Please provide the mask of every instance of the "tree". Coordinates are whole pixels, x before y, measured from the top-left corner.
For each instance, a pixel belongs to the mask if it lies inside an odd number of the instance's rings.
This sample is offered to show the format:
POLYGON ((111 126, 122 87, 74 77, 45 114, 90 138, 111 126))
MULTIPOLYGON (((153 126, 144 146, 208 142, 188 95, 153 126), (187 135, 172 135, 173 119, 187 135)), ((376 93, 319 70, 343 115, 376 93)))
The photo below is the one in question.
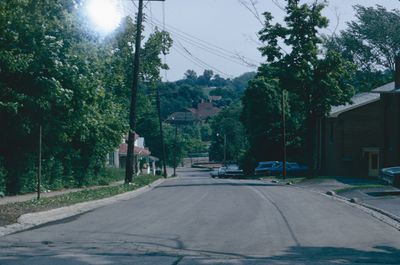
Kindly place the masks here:
POLYGON ((212 70, 204 70, 203 75, 199 76, 197 80, 197 84, 201 86, 210 86, 211 80, 214 74, 212 70))
POLYGON ((354 8, 356 13, 356 20, 347 23, 348 28, 340 32, 338 36, 329 37, 325 36, 324 43, 326 49, 336 51, 341 53, 343 57, 357 65, 357 73, 354 78, 353 83, 354 87, 360 91, 367 91, 389 82, 392 78, 394 70, 394 59, 396 55, 400 54, 400 11, 396 9, 390 11, 381 6, 371 7, 364 7, 357 4, 354 8))
POLYGON ((244 131, 244 127, 240 122, 240 114, 242 110, 242 106, 239 104, 235 104, 230 106, 223 109, 217 116, 212 119, 211 124, 212 135, 211 136, 211 143, 209 151, 209 155, 211 160, 218 161, 222 161, 224 157, 224 138, 226 138, 226 161, 233 161, 237 162, 241 161, 242 156, 247 148, 247 142, 244 131))
POLYGON ((116 144, 116 139, 112 133, 119 132, 123 127, 117 120, 118 106, 106 98, 104 89, 96 73, 99 69, 99 58, 93 36, 85 31, 85 25, 80 23, 73 1, 7 1, 0 3, 0 11, 1 15, 0 26, 2 32, 0 60, 2 70, 0 74, 0 100, 3 104, 0 113, 2 122, 6 123, 7 130, 1 130, 0 154, 4 157, 4 166, 7 172, 6 182, 7 192, 12 193, 31 191, 34 185, 37 150, 36 141, 39 124, 43 124, 44 146, 44 184, 57 185, 70 182, 70 175, 74 176, 72 182, 82 185, 101 170, 106 152, 116 144))
POLYGON ((395 67, 394 59, 400 52, 400 10, 396 9, 390 11, 383 7, 378 5, 375 7, 366 7, 358 5, 354 6, 357 20, 353 21, 347 23, 348 28, 342 31, 340 35, 334 39, 340 50, 345 56, 350 58, 359 68, 371 70, 384 68, 393 72, 395 67))
POLYGON ((197 78, 197 74, 194 70, 190 70, 190 69, 186 71, 184 75, 184 77, 185 79, 193 82, 193 83, 196 82, 196 81, 198 77, 197 78))
MULTIPOLYGON (((132 48, 129 43, 133 25, 127 18, 113 39, 100 42, 97 36, 88 28, 78 2, 74 0, 45 0, 41 1, 0 1, 0 28, 2 33, 0 40, 0 118, 6 130, 0 130, 0 180, 4 174, 7 193, 31 192, 35 187, 38 127, 43 125, 43 183, 45 187, 57 188, 95 184, 104 170, 105 158, 107 154, 118 146, 126 130, 129 89, 132 48)), ((156 32, 147 40, 143 54, 146 62, 142 69, 142 78, 149 84, 156 83, 160 67, 164 67, 156 57, 169 46, 169 42, 165 33, 156 32)), ((137 116, 145 117, 151 104, 142 90, 141 113, 137 116)))
POLYGON ((264 13, 265 19, 264 28, 259 32, 260 40, 265 44, 260 49, 274 73, 273 74, 279 81, 280 88, 295 94, 303 105, 305 124, 305 149, 311 169, 317 169, 317 126, 319 121, 329 113, 331 107, 349 102, 354 90, 349 83, 353 66, 341 57, 339 53, 330 50, 325 53, 319 48, 322 40, 317 31, 328 26, 328 20, 320 14, 326 5, 316 1, 311 4, 300 4, 298 0, 289 0, 285 9, 286 13, 285 20, 286 26, 279 24, 272 25, 272 16, 269 12, 264 13), (281 41, 286 45, 285 49, 280 45, 281 41))

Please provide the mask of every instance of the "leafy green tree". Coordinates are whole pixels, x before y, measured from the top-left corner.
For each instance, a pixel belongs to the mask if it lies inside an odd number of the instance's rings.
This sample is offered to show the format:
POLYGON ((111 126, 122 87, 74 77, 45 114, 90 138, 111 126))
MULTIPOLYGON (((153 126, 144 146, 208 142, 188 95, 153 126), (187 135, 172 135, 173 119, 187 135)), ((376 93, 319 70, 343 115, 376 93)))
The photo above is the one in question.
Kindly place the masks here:
POLYGON ((394 59, 400 52, 400 10, 396 9, 390 11, 383 7, 378 5, 375 7, 366 7, 359 5, 354 6, 356 16, 356 20, 347 23, 348 28, 342 31, 338 37, 334 40, 339 49, 346 57, 351 59, 361 69, 366 69, 370 70, 383 68, 393 72, 395 65, 394 59))
POLYGON ((199 76, 197 80, 197 84, 201 86, 210 86, 211 82, 211 80, 214 74, 212 70, 204 70, 203 75, 199 76))
POLYGON ((330 50, 325 53, 320 49, 322 40, 317 31, 327 27, 329 21, 321 13, 326 4, 316 2, 309 4, 300 4, 298 0, 287 0, 285 21, 286 26, 279 24, 272 24, 272 15, 266 11, 264 28, 259 32, 260 39, 265 45, 259 49, 267 59, 267 63, 275 70, 275 75, 279 82, 280 88, 295 94, 303 105, 305 124, 305 149, 310 167, 314 170, 317 166, 317 122, 329 112, 331 107, 349 102, 354 92, 352 87, 349 83, 353 67, 348 61, 344 60, 339 53, 330 50), (280 45, 281 41, 286 45, 285 49, 280 45))
POLYGON ((381 6, 371 7, 366 7, 358 5, 354 7, 356 14, 356 20, 347 23, 348 28, 340 32, 338 36, 329 37, 325 36, 324 43, 326 49, 334 50, 341 53, 343 57, 357 65, 357 72, 352 81, 355 88, 359 91, 367 91, 389 82, 392 80, 394 69, 394 59, 396 55, 400 54, 400 11, 396 9, 390 11, 381 6))
POLYGON ((211 138, 211 143, 209 151, 209 155, 211 160, 218 161, 222 161, 224 157, 224 138, 226 138, 226 161, 232 161, 239 162, 247 148, 247 140, 245 135, 244 128, 240 121, 240 115, 243 107, 239 104, 235 104, 230 106, 223 109, 217 116, 212 119, 211 124, 212 133, 211 138))
POLYGON ((248 172, 255 166, 255 162, 273 160, 278 160, 282 156, 280 140, 281 138, 281 113, 279 80, 262 75, 259 75, 251 81, 242 99, 243 109, 241 115, 241 121, 246 129, 249 145, 249 149, 246 155, 246 163, 245 168, 248 172))
POLYGON ((197 78, 197 74, 194 70, 190 70, 190 69, 186 71, 184 75, 184 78, 188 81, 192 82, 193 85, 197 80, 198 76, 197 78))
MULTIPOLYGON (((88 29, 78 2, 73 0, 45 0, 41 1, 0 1, 0 27, 1 31, 0 46, 0 118, 7 129, 0 131, 0 155, 3 159, 4 172, 8 172, 5 180, 7 193, 27 192, 34 190, 36 173, 38 132, 39 125, 43 125, 43 185, 47 187, 79 186, 97 182, 104 168, 105 155, 119 145, 126 128, 127 112, 126 108, 130 92, 126 86, 130 83, 131 49, 122 43, 129 40, 134 28, 128 18, 116 35, 116 41, 99 42, 98 37, 88 29)), ((155 55, 165 51, 170 43, 165 33, 156 32, 150 37, 145 45, 143 55, 146 62, 142 70, 142 79, 149 84, 154 84, 159 76, 155 73, 163 66, 155 55)), ((142 117, 146 116, 145 112, 150 103, 142 100, 142 117)))

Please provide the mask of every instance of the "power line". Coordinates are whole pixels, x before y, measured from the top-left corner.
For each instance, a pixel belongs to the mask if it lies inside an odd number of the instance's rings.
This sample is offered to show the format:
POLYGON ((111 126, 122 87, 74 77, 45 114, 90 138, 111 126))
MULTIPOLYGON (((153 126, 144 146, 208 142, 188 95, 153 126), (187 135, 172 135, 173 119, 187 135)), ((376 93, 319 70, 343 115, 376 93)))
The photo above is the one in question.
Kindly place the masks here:
MULTIPOLYGON (((173 26, 167 24, 167 27, 171 29, 172 29, 172 31, 178 32, 183 35, 185 35, 190 38, 197 40, 199 42, 204 43, 204 45, 213 47, 213 48, 223 52, 230 55, 236 55, 236 53, 221 47, 214 44, 201 39, 195 36, 185 32, 173 26)), ((251 61, 259 63, 255 60, 250 58, 245 58, 251 61)), ((159 20, 155 19, 156 22, 159 20)))
MULTIPOLYGON (((181 36, 183 38, 191 40, 189 41, 195 42, 198 44, 218 52, 219 53, 223 53, 228 56, 232 58, 237 59, 238 58, 237 53, 233 52, 209 42, 203 40, 199 38, 185 32, 175 27, 166 24, 167 28, 169 28, 170 29, 168 31, 172 32, 177 35, 181 36)), ((259 64, 259 62, 253 59, 242 56, 242 58, 244 58, 248 61, 259 64)), ((160 21, 154 17, 154 21, 158 24, 160 24, 160 21)))
POLYGON ((179 38, 180 40, 190 44, 207 52, 214 55, 224 59, 232 63, 234 63, 242 66, 254 68, 258 66, 255 65, 247 62, 243 62, 238 55, 234 56, 224 54, 217 50, 203 45, 200 43, 194 40, 188 38, 178 33, 170 31, 167 31, 171 34, 169 35, 175 36, 175 38, 179 38))
MULTIPOLYGON (((177 39, 179 39, 206 51, 213 54, 237 64, 248 67, 251 65, 247 63, 245 64, 242 62, 234 61, 234 59, 238 60, 236 56, 232 58, 233 53, 227 50, 202 40, 196 37, 192 36, 195 40, 189 39, 191 35, 183 32, 182 30, 182 34, 175 32, 170 32, 170 29, 167 31, 168 27, 165 21, 165 7, 163 4, 163 22, 161 22, 152 15, 147 22, 153 26, 163 28, 165 32, 168 32, 175 37, 174 38, 177 47, 172 46, 173 49, 183 57, 199 67, 205 69, 211 69, 220 74, 226 77, 230 78, 234 77, 231 75, 226 73, 207 63, 203 60, 196 56, 177 39), (200 42, 206 43, 210 46, 213 46, 217 48, 208 47, 200 42), (222 55, 221 53, 226 53, 222 55)), ((137 7, 136 3, 132 0, 131 0, 132 4, 137 7)), ((167 80, 167 73, 165 73, 166 77, 167 80)), ((179 28, 175 30, 180 31, 179 28)), ((164 61, 166 64, 166 57, 164 61)), ((147 5, 148 3, 151 1, 147 1, 147 5)))
MULTIPOLYGON (((246 67, 252 68, 256 68, 258 66, 257 65, 247 62, 246 63, 246 59, 238 55, 234 57, 229 55, 224 54, 217 50, 203 45, 200 43, 194 40, 192 40, 178 33, 169 31, 170 35, 196 47, 201 49, 209 53, 224 59, 232 63, 233 63, 246 67)), ((157 23, 156 26, 158 25, 159 26, 157 23)))

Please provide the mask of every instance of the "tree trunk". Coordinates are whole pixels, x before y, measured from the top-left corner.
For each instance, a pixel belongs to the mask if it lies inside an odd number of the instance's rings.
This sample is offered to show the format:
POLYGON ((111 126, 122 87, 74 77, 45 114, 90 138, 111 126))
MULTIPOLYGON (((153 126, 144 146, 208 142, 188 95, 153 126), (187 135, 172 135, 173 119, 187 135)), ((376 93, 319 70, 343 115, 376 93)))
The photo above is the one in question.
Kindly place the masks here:
POLYGON ((318 156, 318 143, 317 145, 318 139, 318 135, 317 131, 318 127, 317 125, 318 119, 316 114, 314 113, 310 113, 306 119, 306 146, 305 144, 307 159, 307 163, 309 167, 310 171, 310 175, 311 177, 315 177, 317 172, 318 156))

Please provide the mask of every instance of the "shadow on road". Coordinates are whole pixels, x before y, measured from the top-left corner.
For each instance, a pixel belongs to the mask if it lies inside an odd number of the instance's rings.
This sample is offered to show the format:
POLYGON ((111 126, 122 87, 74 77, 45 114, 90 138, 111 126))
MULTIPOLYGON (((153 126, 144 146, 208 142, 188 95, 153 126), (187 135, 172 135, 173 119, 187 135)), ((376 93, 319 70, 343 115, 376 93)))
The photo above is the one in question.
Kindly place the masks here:
POLYGON ((176 245, 176 248, 159 244, 133 242, 124 245, 116 246, 115 244, 116 249, 110 252, 97 252, 95 243, 92 247, 80 248, 64 248, 61 255, 50 243, 45 246, 38 246, 34 248, 29 248, 29 253, 19 252, 12 252, 12 254, 1 255, 0 259, 0 263, 4 265, 45 264, 81 265, 102 264, 169 264, 173 265, 178 264, 182 265, 185 264, 197 265, 206 264, 243 264, 247 265, 270 264, 399 264, 400 256, 400 249, 384 246, 376 246, 372 251, 365 251, 349 248, 327 247, 292 247, 287 249, 283 254, 269 257, 257 257, 225 252, 184 248, 182 243, 176 245), (125 251, 118 252, 118 249, 124 249, 125 251), (160 248, 164 250, 155 250, 160 248))

